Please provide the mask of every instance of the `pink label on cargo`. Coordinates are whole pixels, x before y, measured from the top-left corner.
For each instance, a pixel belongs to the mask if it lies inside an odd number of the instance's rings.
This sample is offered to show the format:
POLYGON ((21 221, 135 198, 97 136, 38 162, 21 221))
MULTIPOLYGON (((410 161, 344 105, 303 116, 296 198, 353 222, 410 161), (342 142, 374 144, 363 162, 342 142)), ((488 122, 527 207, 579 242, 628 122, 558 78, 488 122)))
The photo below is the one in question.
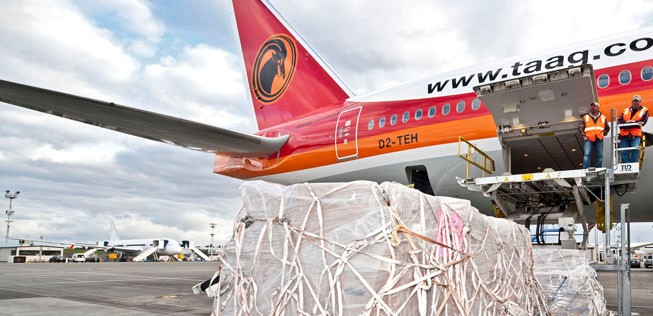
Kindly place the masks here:
MULTIPOLYGON (((461 247, 463 234, 463 220, 456 212, 444 212, 440 209, 436 210, 437 224, 436 241, 437 241, 454 249, 462 251, 461 247)), ((442 247, 440 252, 440 257, 445 257, 450 256, 453 252, 452 250, 442 247)))

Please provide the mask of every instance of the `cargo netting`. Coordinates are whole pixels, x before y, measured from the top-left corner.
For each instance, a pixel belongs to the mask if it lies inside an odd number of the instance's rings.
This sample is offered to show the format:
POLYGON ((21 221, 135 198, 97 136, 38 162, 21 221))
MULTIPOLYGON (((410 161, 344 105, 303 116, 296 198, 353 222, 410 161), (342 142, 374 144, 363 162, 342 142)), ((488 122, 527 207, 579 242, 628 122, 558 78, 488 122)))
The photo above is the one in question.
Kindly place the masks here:
POLYGON ((534 268, 535 274, 547 297, 547 304, 552 315, 607 315, 608 313, 602 287, 598 281, 596 271, 590 266, 586 256, 586 251, 566 249, 533 249, 535 263, 534 268))
POLYGON ((523 226, 501 219, 485 216, 472 207, 467 200, 430 196, 400 184, 360 181, 345 183, 300 184, 285 186, 255 180, 241 185, 243 206, 234 227, 234 233, 220 257, 219 283, 215 294, 214 314, 235 315, 548 315, 546 298, 533 272, 533 257, 529 233, 523 226))

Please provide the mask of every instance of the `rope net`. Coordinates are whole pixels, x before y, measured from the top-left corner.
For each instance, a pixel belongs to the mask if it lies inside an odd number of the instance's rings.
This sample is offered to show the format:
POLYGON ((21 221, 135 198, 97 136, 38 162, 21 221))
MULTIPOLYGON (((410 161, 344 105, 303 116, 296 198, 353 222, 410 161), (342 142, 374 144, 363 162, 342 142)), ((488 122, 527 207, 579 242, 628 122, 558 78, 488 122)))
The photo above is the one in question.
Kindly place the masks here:
POLYGON ((244 183, 240 188, 244 204, 234 227, 234 234, 221 255, 219 293, 214 300, 214 314, 237 315, 547 315, 546 299, 533 273, 533 258, 529 233, 524 227, 508 221, 482 215, 465 200, 430 196, 396 183, 377 183, 362 181, 344 183, 300 184, 288 186, 256 181, 244 183))
POLYGON ((583 251, 567 249, 534 249, 534 257, 535 263, 534 268, 535 274, 545 293, 550 311, 553 315, 607 315, 606 302, 601 285, 598 281, 596 272, 590 265, 583 251))

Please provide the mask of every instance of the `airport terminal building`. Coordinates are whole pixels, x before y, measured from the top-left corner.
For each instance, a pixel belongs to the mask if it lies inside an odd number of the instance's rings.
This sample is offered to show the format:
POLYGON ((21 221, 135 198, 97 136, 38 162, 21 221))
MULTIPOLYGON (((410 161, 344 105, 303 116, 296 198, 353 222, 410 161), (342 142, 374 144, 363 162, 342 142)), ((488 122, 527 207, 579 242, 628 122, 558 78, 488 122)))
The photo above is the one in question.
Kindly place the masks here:
POLYGON ((64 247, 42 246, 11 246, 9 247, 0 247, 0 262, 16 263, 43 262, 47 262, 54 256, 58 255, 63 257, 64 247))

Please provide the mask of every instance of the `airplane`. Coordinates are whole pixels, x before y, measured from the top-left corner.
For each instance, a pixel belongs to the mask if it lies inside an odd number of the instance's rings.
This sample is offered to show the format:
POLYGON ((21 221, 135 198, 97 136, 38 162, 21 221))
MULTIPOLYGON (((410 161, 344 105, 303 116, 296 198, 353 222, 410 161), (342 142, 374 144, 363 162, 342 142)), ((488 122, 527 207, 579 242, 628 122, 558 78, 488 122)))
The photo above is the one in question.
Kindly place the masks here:
POLYGON ((98 242, 97 246, 101 247, 108 251, 113 251, 115 250, 129 252, 138 254, 133 259, 133 261, 143 261, 151 255, 155 254, 155 256, 176 256, 182 253, 182 244, 175 240, 170 238, 131 239, 121 239, 118 235, 115 223, 111 218, 110 223, 109 241, 98 242))
MULTIPOLYGON (((180 243, 176 240, 171 238, 122 239, 119 236, 114 222, 112 218, 109 221, 109 240, 99 241, 95 244, 85 243, 67 243, 58 241, 40 240, 37 242, 45 244, 63 245, 68 249, 72 249, 82 247, 88 250, 82 254, 87 257, 99 250, 103 250, 107 252, 119 251, 129 253, 134 255, 133 261, 143 261, 152 255, 156 258, 162 256, 175 257, 181 254, 189 254, 192 252, 204 260, 209 261, 209 257, 194 247, 194 242, 185 240, 180 243)), ((24 238, 8 238, 19 241, 19 244, 24 244, 25 242, 32 243, 32 241, 24 238)))
MULTIPOLYGON (((608 37, 563 48, 510 58, 432 76, 357 96, 269 2, 254 0, 232 1, 244 63, 249 97, 255 113, 259 131, 252 135, 120 105, 6 81, 0 81, 0 101, 136 136, 215 154, 214 173, 241 179, 258 179, 287 184, 309 181, 319 182, 362 180, 414 183, 416 188, 426 193, 469 199, 482 212, 492 215, 492 206, 486 197, 462 187, 455 180, 456 176, 465 175, 466 163, 458 157, 459 136, 472 142, 496 162, 495 174, 536 172, 551 168, 558 170, 578 169, 582 159, 582 140, 578 130, 579 117, 595 98, 601 103, 601 110, 608 115, 611 108, 621 114, 633 95, 642 95, 644 105, 653 100, 653 40, 650 28, 608 37), (502 93, 495 93, 498 87, 509 87, 502 93), (513 89, 514 85, 533 90, 513 89)), ((631 202, 630 221, 647 221, 652 218, 646 206, 653 204, 653 197, 640 190, 612 202, 631 202)), ((653 185, 650 164, 642 164, 638 187, 648 188, 653 185)), ((644 126, 644 132, 652 133, 652 123, 644 126)), ((608 146, 604 146, 604 158, 610 155, 608 146)))
MULTIPOLYGON (((644 258, 644 257, 653 253, 653 242, 631 242, 629 246, 630 248, 630 254, 639 258, 644 258)), ((610 248, 613 254, 618 256, 620 252, 621 243, 613 243, 610 248)), ((598 251, 602 253, 604 250, 603 244, 598 245, 598 251)))
POLYGON ((646 255, 651 254, 653 253, 653 242, 636 242, 630 244, 631 253, 639 256, 642 257, 646 255))

